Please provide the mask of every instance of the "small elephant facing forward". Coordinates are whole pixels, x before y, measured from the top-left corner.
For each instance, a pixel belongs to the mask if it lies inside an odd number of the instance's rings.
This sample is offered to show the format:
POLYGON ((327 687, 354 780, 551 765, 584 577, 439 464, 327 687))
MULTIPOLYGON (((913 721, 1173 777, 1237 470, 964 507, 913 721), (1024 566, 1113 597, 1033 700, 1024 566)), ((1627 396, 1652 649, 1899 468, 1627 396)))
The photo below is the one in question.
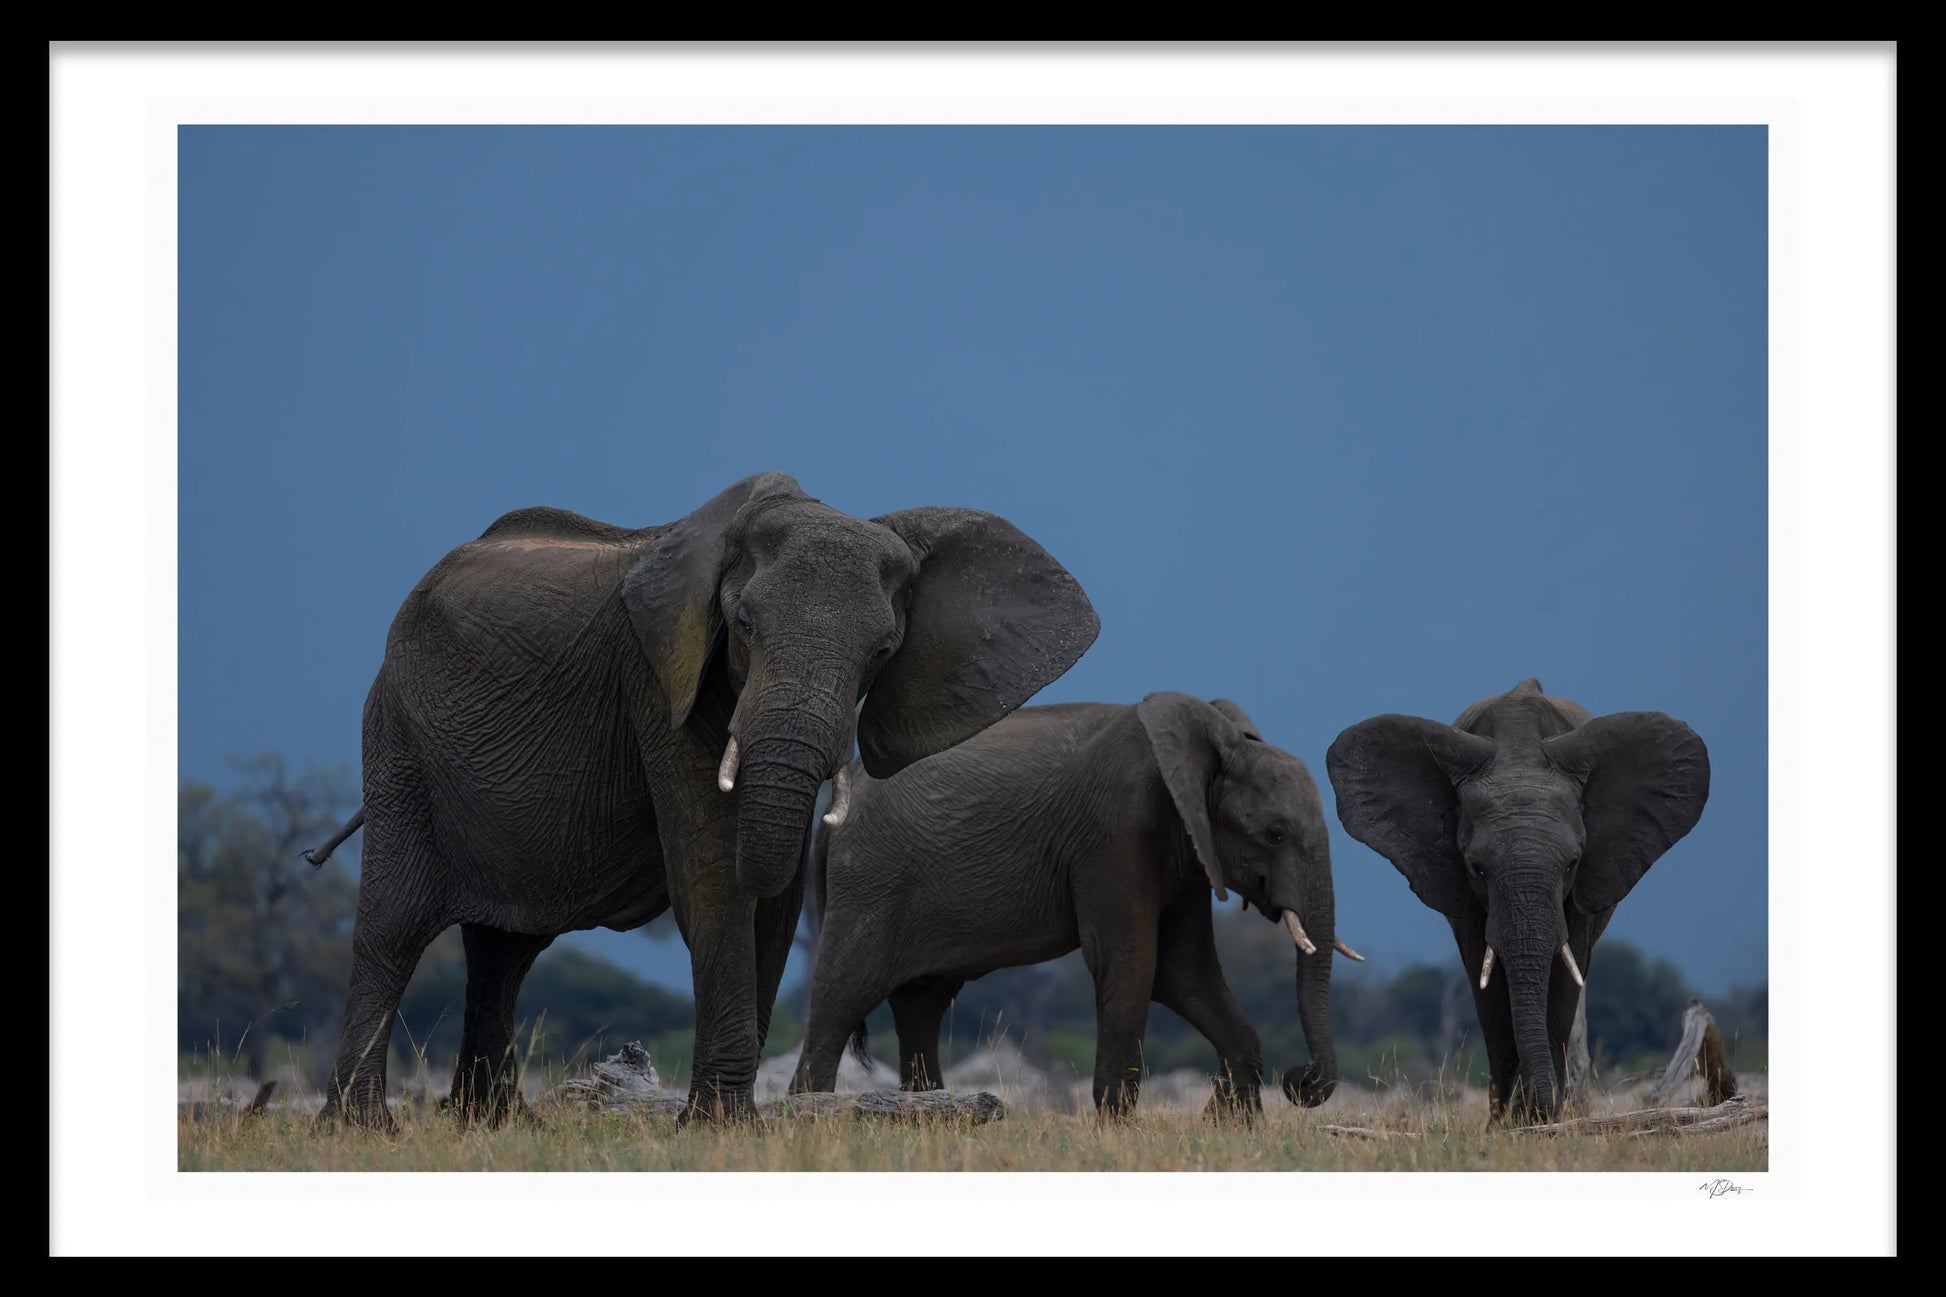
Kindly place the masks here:
POLYGON ((1246 1116, 1259 1110, 1263 1065, 1259 1038, 1224 980, 1213 938, 1211 893, 1224 900, 1229 889, 1289 930, 1297 948, 1297 1005, 1312 1059, 1307 1070, 1286 1075, 1286 1094, 1309 1107, 1331 1095, 1339 1076, 1328 1008, 1333 948, 1357 958, 1336 936, 1327 829, 1317 788, 1302 761, 1264 742, 1240 708, 1176 693, 1155 693, 1137 705, 1069 704, 1025 708, 950 750, 880 781, 853 766, 849 809, 840 828, 819 828, 812 874, 822 914, 807 1036, 792 1090, 831 1090, 845 1043, 876 1005, 889 997, 897 1028, 904 1089, 938 1089, 940 1018, 963 984, 995 969, 1051 960, 1080 947, 1096 985, 1098 1031, 1093 1094, 1103 1115, 1123 1114, 1136 1104, 1150 1001, 1174 1009, 1214 1045, 1222 1067, 1212 1107, 1246 1116))
POLYGON ((1622 899, 1657 859, 1696 825, 1708 796, 1710 769, 1705 744, 1688 726, 1660 712, 1626 712, 1596 717, 1572 701, 1546 695, 1539 681, 1529 677, 1504 694, 1474 703, 1451 725, 1404 715, 1375 716, 1340 733, 1326 755, 1340 819, 1352 836, 1392 862, 1422 901, 1449 919, 1473 990, 1493 1083, 1493 1116, 1501 1116, 1509 1100, 1522 1119, 1555 1115, 1566 1080, 1565 1051, 1592 949, 1622 899))

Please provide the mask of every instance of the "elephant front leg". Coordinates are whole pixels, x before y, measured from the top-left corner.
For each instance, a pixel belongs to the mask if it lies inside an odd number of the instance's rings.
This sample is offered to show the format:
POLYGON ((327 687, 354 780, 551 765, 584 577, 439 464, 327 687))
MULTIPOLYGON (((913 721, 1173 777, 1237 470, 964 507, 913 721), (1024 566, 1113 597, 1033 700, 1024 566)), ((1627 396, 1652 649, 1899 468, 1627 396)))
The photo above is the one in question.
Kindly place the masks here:
POLYGON ((1209 898, 1200 888, 1188 903, 1165 915, 1153 999, 1176 1012, 1208 1040, 1217 1052, 1219 1065, 1207 1115, 1251 1121, 1260 1112, 1263 1063, 1260 1039, 1225 980, 1215 949, 1209 898))
POLYGON ((1155 946, 1152 932, 1146 939, 1110 947, 1083 939, 1084 956, 1096 986, 1097 1014, 1097 1043, 1093 1085, 1093 1098, 1101 1118, 1112 1119, 1132 1114, 1139 1097, 1144 1037, 1155 972, 1155 946))
POLYGON ((754 1082, 760 1050, 754 903, 737 896, 733 884, 726 889, 714 889, 692 911, 683 929, 691 954, 696 1020, 692 1077, 684 1123, 698 1116, 712 1121, 743 1120, 754 1114, 754 1082))

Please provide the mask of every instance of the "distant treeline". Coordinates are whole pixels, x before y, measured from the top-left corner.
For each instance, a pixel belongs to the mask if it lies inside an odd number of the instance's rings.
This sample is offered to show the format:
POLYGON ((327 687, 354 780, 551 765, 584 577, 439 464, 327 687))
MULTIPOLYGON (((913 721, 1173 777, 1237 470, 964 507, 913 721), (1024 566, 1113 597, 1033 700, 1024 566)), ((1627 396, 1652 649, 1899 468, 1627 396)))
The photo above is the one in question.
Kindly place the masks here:
MULTIPOLYGON (((241 763, 233 792, 185 782, 179 792, 179 1045, 186 1059, 204 1066, 215 1060, 262 1078, 290 1060, 315 1082, 328 1061, 342 1010, 356 897, 354 840, 320 870, 302 863, 298 851, 329 836, 357 804, 356 789, 342 770, 294 769, 281 757, 266 754, 241 763)), ((1344 1077, 1374 1085, 1457 1074, 1482 1077, 1472 1005, 1455 958, 1389 973, 1340 961, 1334 980, 1334 1019, 1344 1077)), ((686 1077, 693 1017, 690 997, 654 986, 597 957, 559 946, 543 954, 522 989, 522 1048, 532 1064, 558 1067, 641 1039, 669 1081, 686 1077)), ((1042 1066, 1092 1070, 1094 990, 1078 955, 1049 964, 998 972, 965 986, 944 1027, 945 1064, 1002 1032, 1042 1066)), ((1695 993, 1674 966, 1613 939, 1601 943, 1589 979, 1589 1035, 1597 1067, 1611 1073, 1642 1069, 1666 1058, 1679 1037, 1682 1008, 1695 993)), ((1263 1038, 1267 1064, 1279 1070, 1305 1057, 1295 1011, 1291 942, 1276 925, 1226 907, 1216 921, 1226 976, 1263 1038)), ((429 949, 402 1005, 393 1044, 401 1078, 411 1074, 419 1050, 437 1071, 451 1067, 464 999, 464 962, 456 930, 429 949)), ((1766 1063, 1767 989, 1759 986, 1711 996, 1706 1002, 1733 1044, 1733 1066, 1752 1070, 1766 1063)), ((1214 1066, 1214 1052, 1175 1014, 1156 1005, 1151 1013, 1146 1056, 1152 1070, 1214 1066)), ((768 1053, 793 1050, 801 1033, 807 989, 801 985, 780 998, 768 1053)), ((875 1053, 891 1063, 897 1040, 883 1006, 870 1019, 875 1053)))

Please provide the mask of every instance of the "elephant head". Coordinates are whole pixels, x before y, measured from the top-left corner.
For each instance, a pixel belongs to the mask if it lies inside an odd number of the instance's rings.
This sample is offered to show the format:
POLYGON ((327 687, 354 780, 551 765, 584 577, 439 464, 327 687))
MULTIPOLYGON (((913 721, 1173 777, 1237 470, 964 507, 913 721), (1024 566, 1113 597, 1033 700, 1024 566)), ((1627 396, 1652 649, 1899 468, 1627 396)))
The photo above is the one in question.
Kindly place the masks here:
POLYGON ((829 822, 842 821, 849 802, 843 773, 855 738, 868 772, 879 779, 969 737, 1015 709, 1074 663, 1099 632, 1098 618, 1072 575, 1005 519, 969 508, 916 508, 861 521, 810 498, 785 474, 766 473, 743 480, 651 538, 623 582, 623 601, 674 729, 685 726, 707 673, 720 666, 735 697, 717 781, 724 792, 737 791, 737 880, 756 898, 776 895, 788 886, 798 867, 818 788, 828 778, 835 780, 829 822))
POLYGON ((1509 693, 1468 709, 1460 727, 1403 715, 1382 715, 1351 726, 1332 743, 1326 759, 1340 820, 1351 835, 1391 861, 1421 900, 1448 918, 1460 943, 1479 996, 1506 996, 1527 1110, 1551 1116, 1560 1104, 1558 1059, 1549 1037, 1550 999, 1576 995, 1594 943, 1613 909, 1657 859, 1696 824, 1707 799, 1710 767, 1704 742, 1686 725, 1660 712, 1624 712, 1590 719, 1577 707, 1547 697, 1531 678, 1509 693))
POLYGON ((1222 699, 1210 704, 1183 693, 1155 693, 1138 704, 1137 714, 1149 737, 1161 778, 1194 856, 1219 900, 1226 899, 1230 889, 1289 932, 1297 949, 1296 1002, 1311 1059, 1306 1070, 1286 1073, 1285 1091, 1294 1102, 1313 1107, 1330 1097, 1339 1073, 1329 1012, 1332 950, 1360 959, 1336 934, 1328 832, 1317 787, 1303 761, 1261 740, 1257 727, 1237 704, 1222 699))

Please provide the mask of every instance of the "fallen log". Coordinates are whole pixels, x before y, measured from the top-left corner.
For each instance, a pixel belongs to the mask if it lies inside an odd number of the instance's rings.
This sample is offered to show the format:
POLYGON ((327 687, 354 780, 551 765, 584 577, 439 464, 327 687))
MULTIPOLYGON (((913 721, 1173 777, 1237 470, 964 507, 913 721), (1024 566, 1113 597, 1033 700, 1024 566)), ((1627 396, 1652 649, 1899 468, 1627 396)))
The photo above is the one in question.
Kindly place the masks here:
POLYGON ((1583 1117, 1541 1125, 1509 1127, 1512 1134, 1570 1134, 1658 1133, 1708 1124, 1709 1130, 1722 1129, 1767 1119, 1767 1103, 1739 1095, 1719 1106, 1681 1108, 1648 1108, 1623 1113, 1583 1117))
MULTIPOLYGON (((1005 1117, 1004 1103, 990 1092, 973 1092, 876 1090, 857 1093, 804 1093, 789 1095, 758 1105, 759 1116, 774 1119, 867 1118, 920 1123, 943 1122, 987 1123, 1005 1117)), ((633 1041, 613 1055, 590 1066, 589 1076, 566 1079, 545 1096, 546 1101, 608 1112, 622 1112, 653 1117, 678 1118, 688 1106, 687 1096, 663 1090, 646 1049, 633 1041)))

